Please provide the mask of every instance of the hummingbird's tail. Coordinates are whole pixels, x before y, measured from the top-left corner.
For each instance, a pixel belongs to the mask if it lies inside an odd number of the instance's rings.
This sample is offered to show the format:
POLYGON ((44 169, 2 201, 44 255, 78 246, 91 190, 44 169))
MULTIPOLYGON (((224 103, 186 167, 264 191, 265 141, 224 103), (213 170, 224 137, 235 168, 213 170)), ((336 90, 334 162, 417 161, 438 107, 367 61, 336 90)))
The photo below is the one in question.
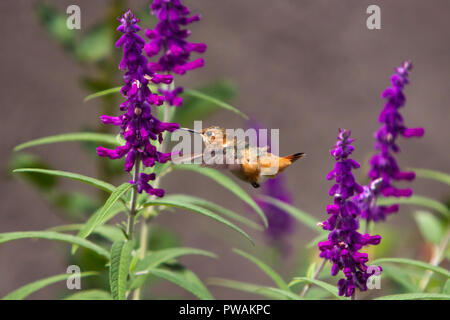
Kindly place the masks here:
POLYGON ((296 154, 289 155, 283 158, 290 161, 290 165, 291 164, 297 160, 305 156, 305 154, 303 153, 294 153, 296 154))

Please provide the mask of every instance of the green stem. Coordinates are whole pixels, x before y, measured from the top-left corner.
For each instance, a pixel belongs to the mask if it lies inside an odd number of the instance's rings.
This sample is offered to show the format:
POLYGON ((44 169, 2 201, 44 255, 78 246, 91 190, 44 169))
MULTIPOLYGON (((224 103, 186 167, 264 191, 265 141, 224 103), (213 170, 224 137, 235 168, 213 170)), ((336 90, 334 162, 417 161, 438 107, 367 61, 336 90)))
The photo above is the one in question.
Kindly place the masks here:
MULTIPOLYGON (((139 258, 143 259, 147 250, 148 236, 149 223, 150 219, 144 216, 144 218, 141 224, 140 231, 139 258)), ((168 105, 166 105, 164 111, 164 117, 163 122, 169 122, 173 115, 171 111, 171 107, 168 105)), ((141 289, 139 286, 133 293, 133 300, 140 300, 141 293, 141 289)), ((161 152, 165 152, 167 147, 167 141, 165 134, 162 143, 160 147, 161 152)), ((160 184, 160 177, 157 177, 153 185, 154 188, 158 188, 160 184)), ((174 81, 164 89, 173 90, 174 88, 174 81)), ((151 205, 148 209, 148 212, 151 212, 152 208, 151 205)))
MULTIPOLYGON (((445 236, 441 243, 435 249, 433 253, 432 257, 430 261, 430 264, 434 266, 438 266, 441 262, 444 254, 445 254, 446 249, 450 239, 450 230, 445 236)), ((421 291, 425 291, 426 288, 431 278, 433 273, 431 270, 427 270, 424 275, 420 282, 419 287, 421 291)))
POLYGON ((132 191, 130 207, 130 211, 128 216, 127 231, 128 238, 131 240, 133 238, 134 228, 134 222, 136 214, 137 192, 137 187, 136 183, 139 175, 140 167, 140 157, 141 156, 137 155, 134 166, 133 179, 135 183, 133 186, 132 191))
MULTIPOLYGON (((326 261, 324 258, 313 276, 312 279, 317 279, 320 273, 325 265, 326 261)), ((303 289, 303 290, 300 296, 302 299, 305 296, 311 285, 310 283, 307 283, 303 289)))

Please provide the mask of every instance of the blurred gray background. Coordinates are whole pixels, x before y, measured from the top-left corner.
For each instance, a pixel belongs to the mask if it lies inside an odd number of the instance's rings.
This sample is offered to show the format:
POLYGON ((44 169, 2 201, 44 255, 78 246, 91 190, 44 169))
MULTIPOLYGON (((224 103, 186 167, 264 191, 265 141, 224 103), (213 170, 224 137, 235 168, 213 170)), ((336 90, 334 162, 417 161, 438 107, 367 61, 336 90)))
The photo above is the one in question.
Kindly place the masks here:
MULTIPOLYGON (((414 62, 410 85, 406 88, 407 104, 402 112, 409 127, 423 126, 427 132, 423 139, 400 140, 402 151, 398 158, 401 166, 427 168, 450 172, 449 141, 450 60, 449 56, 450 2, 445 0, 350 1, 298 0, 193 0, 185 1, 192 11, 203 14, 203 21, 192 25, 192 40, 208 43, 204 68, 192 72, 178 81, 188 88, 219 79, 227 79, 236 83, 239 95, 232 103, 270 128, 280 128, 281 154, 307 152, 307 157, 288 170, 287 183, 297 206, 321 220, 326 218, 325 205, 331 201, 327 191, 331 185, 324 177, 334 164, 328 152, 334 143, 338 128, 351 129, 356 140, 354 158, 364 165, 358 177, 362 182, 373 145, 372 133, 378 128, 377 117, 383 106, 380 93, 388 85, 393 69, 407 58, 414 62), (381 8, 382 29, 373 31, 366 29, 366 7, 377 3, 381 8)), ((33 12, 34 1, 28 0, 0 1, 1 49, 0 104, 2 109, 0 163, 3 172, 0 184, 0 232, 39 230, 66 223, 30 186, 11 176, 6 169, 13 146, 30 139, 59 133, 80 131, 85 125, 97 126, 100 116, 96 101, 82 102, 87 92, 79 87, 78 77, 90 71, 79 67, 41 28, 33 12)), ((187 258, 183 260, 203 279, 214 276, 265 284, 271 282, 251 264, 231 251, 231 247, 239 247, 249 252, 261 252, 265 244, 257 233, 251 232, 257 240, 257 248, 253 249, 233 232, 205 218, 183 212, 170 212, 159 216, 155 222, 179 233, 184 246, 200 247, 220 254, 218 261, 206 258, 187 258)), ((68 246, 45 241, 22 240, 0 245, 0 296, 30 281, 65 272, 68 246)), ((189 172, 177 172, 164 179, 164 188, 171 193, 185 192, 212 200, 252 217, 241 201, 215 183, 189 172)), ((95 168, 91 160, 77 144, 59 144, 29 150, 50 162, 56 168, 95 176, 95 168)), ((82 28, 94 23, 106 8, 108 1, 72 1, 51 1, 64 9, 70 4, 78 4, 82 11, 82 28)), ((396 232, 408 238, 418 240, 410 209, 402 208, 401 212, 388 220, 396 232)), ((414 191, 440 200, 449 195, 446 187, 423 179, 414 182, 414 191)), ((234 114, 222 111, 206 121, 205 125, 219 125, 230 128, 244 126, 244 122, 234 114)), ((290 236, 292 247, 301 247, 314 236, 312 232, 297 224, 295 233, 290 236)), ((309 259, 315 252, 309 251, 307 256, 286 257, 279 268, 289 279, 299 259, 309 259)), ((211 291, 216 298, 253 298, 257 297, 212 286, 211 291)), ((32 295, 34 299, 55 298, 64 287, 55 285, 32 295)), ((399 247, 399 256, 414 256, 418 254, 413 240, 408 247, 399 247)), ((192 298, 181 290, 170 285, 159 288, 162 294, 175 291, 179 297, 192 298)), ((95 189, 68 181, 63 187, 93 193, 95 189)), ((150 1, 132 1, 129 7, 140 6, 150 1)), ((242 185, 251 194, 257 194, 249 185, 242 185)))

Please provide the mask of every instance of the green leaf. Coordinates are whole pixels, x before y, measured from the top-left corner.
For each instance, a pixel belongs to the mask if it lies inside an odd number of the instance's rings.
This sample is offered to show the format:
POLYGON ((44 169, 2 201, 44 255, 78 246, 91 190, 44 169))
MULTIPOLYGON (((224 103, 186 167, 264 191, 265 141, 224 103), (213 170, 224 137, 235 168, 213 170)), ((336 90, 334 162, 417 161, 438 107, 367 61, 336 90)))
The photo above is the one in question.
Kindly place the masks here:
POLYGON ((198 98, 203 99, 218 106, 222 108, 233 112, 239 115, 245 119, 247 120, 249 119, 247 115, 241 111, 227 103, 224 102, 211 96, 201 92, 197 90, 190 89, 186 89, 185 91, 184 89, 184 95, 190 96, 198 98))
POLYGON ((71 235, 58 233, 51 231, 23 231, 25 232, 20 232, 0 233, 0 244, 15 240, 21 239, 32 238, 38 238, 42 239, 53 240, 75 244, 93 251, 100 255, 106 257, 108 260, 110 256, 106 250, 99 246, 85 239, 71 235))
POLYGON ((286 203, 272 197, 268 196, 257 196, 262 200, 275 206, 290 214, 299 221, 314 231, 318 233, 323 233, 320 227, 317 226, 317 222, 318 222, 316 218, 303 211, 296 208, 286 203))
POLYGON ((201 167, 196 165, 174 165, 173 167, 174 169, 195 171, 193 172, 199 173, 215 181, 230 191, 254 209, 256 213, 260 216, 263 221, 265 227, 267 228, 268 226, 267 218, 266 217, 256 202, 242 188, 231 179, 225 175, 214 169, 210 168, 201 167))
POLYGON ((199 249, 193 248, 186 248, 182 247, 180 248, 174 248, 164 249, 147 253, 144 259, 138 262, 136 266, 136 272, 140 272, 150 268, 154 268, 159 266, 161 264, 184 255, 200 255, 207 256, 213 258, 217 258, 217 255, 211 252, 199 249))
POLYGON ((30 172, 62 177, 81 182, 91 185, 107 192, 112 192, 116 189, 114 186, 106 182, 90 177, 79 174, 64 171, 54 170, 41 169, 37 168, 21 168, 13 170, 14 173, 30 172))
POLYGON ((449 174, 433 170, 425 169, 410 168, 408 169, 415 172, 417 177, 428 179, 430 179, 450 185, 450 176, 449 174))
POLYGON ((192 212, 201 214, 217 221, 224 224, 233 229, 241 234, 246 238, 253 244, 254 243, 250 236, 244 231, 227 220, 207 209, 188 203, 176 200, 177 199, 170 199, 169 197, 165 197, 161 199, 155 199, 145 202, 144 207, 156 205, 174 207, 185 209, 192 212))
POLYGON ((450 300, 450 295, 445 294, 433 293, 407 293, 405 294, 400 294, 384 296, 376 298, 374 299, 377 300, 410 300, 429 299, 439 299, 450 300))
POLYGON ((138 277, 133 280, 130 286, 131 290, 140 287, 145 282, 148 273, 147 269, 155 268, 162 264, 170 261, 181 256, 188 255, 200 255, 207 256, 213 258, 218 257, 213 253, 199 249, 191 248, 171 248, 167 249, 164 249, 147 253, 144 259, 139 261, 136 266, 135 270, 138 277))
POLYGON ((303 300, 300 296, 294 293, 289 290, 285 290, 277 288, 267 287, 263 287, 257 291, 260 292, 272 292, 277 293, 284 296, 290 300, 303 300))
POLYGON ((447 280, 444 286, 443 291, 444 294, 450 294, 450 280, 447 280))
POLYGON ((282 293, 275 290, 276 288, 267 287, 253 284, 244 282, 225 279, 219 278, 208 278, 208 284, 211 285, 219 286, 241 291, 259 295, 263 296, 270 299, 284 300, 287 298, 285 292, 282 293))
MULTIPOLYGON (((22 168, 30 168, 51 169, 50 165, 35 155, 24 153, 17 153, 13 154, 9 163, 8 168, 11 172, 15 169, 22 168)), ((23 173, 20 177, 27 182, 41 191, 52 191, 58 183, 58 178, 54 176, 51 176, 43 174, 29 173, 23 173)))
MULTIPOLYGON (((204 120, 218 110, 220 107, 206 100, 187 95, 182 95, 183 99, 183 103, 182 108, 178 108, 174 114, 173 122, 179 123, 181 127, 188 127, 192 126, 193 122, 197 120, 204 120)), ((197 90, 222 101, 229 102, 236 94, 236 89, 234 84, 228 81, 218 81, 214 83, 209 83, 205 86, 197 89, 197 90)))
POLYGON ((336 297, 341 300, 347 300, 347 298, 338 295, 338 289, 334 286, 327 283, 323 281, 315 279, 304 277, 295 277, 289 284, 289 286, 292 286, 298 283, 305 282, 307 282, 315 285, 327 291, 336 297))
MULTIPOLYGON (((92 233, 95 233, 113 242, 122 240, 126 240, 121 230, 114 226, 106 225, 102 225, 95 228, 92 233)), ((86 224, 71 224, 69 225, 64 225, 55 227, 48 229, 49 231, 62 232, 78 231, 82 229, 86 224)))
POLYGON ((203 207, 224 216, 246 225, 260 231, 264 229, 260 225, 249 219, 223 207, 216 204, 205 199, 188 195, 180 194, 173 194, 166 196, 171 199, 175 198, 181 201, 189 202, 189 203, 203 207))
POLYGON ((430 208, 440 213, 447 218, 450 218, 450 210, 443 204, 436 200, 426 197, 417 195, 413 195, 408 198, 403 197, 401 198, 391 198, 393 197, 385 198, 379 198, 377 202, 378 205, 382 205, 403 204, 415 205, 430 208))
POLYGON ((423 237, 427 240, 434 244, 439 244, 444 236, 444 230, 439 220, 435 216, 428 212, 422 211, 417 211, 414 215, 416 222, 423 237))
POLYGON ((85 97, 84 102, 107 95, 115 93, 119 93, 121 89, 120 85, 119 87, 115 87, 105 90, 94 93, 85 97))
POLYGON ((132 258, 131 254, 133 247, 133 241, 118 241, 113 244, 111 250, 110 274, 109 279, 110 279, 111 295, 114 300, 125 300, 126 298, 127 280, 129 273, 130 266, 132 258))
POLYGON ((86 32, 83 33, 81 39, 75 48, 75 53, 78 58, 82 61, 89 62, 95 62, 105 58, 111 54, 111 49, 113 45, 113 40, 115 36, 111 29, 108 25, 99 25, 101 24, 95 26, 86 32))
POLYGON ((118 145, 117 139, 114 135, 97 133, 89 132, 81 132, 77 133, 70 133, 44 137, 29 141, 21 144, 15 147, 13 151, 19 151, 31 147, 48 144, 66 142, 80 141, 87 142, 94 142, 111 145, 118 145))
MULTIPOLYGON (((127 191, 133 187, 133 185, 127 182, 119 186, 114 190, 106 201, 104 205, 94 213, 92 217, 87 221, 82 229, 78 232, 78 237, 83 238, 87 237, 99 226, 103 224, 115 214, 118 213, 116 203, 127 191)), ((77 248, 75 245, 72 249, 72 254, 76 252, 77 248)))
POLYGON ((392 279, 394 281, 399 284, 407 290, 411 292, 416 292, 420 289, 414 283, 412 279, 409 274, 405 273, 405 269, 397 267, 388 265, 390 266, 383 266, 383 270, 382 273, 383 277, 387 277, 392 279))
MULTIPOLYGON (((3 300, 23 300, 31 294, 47 286, 57 282, 64 281, 75 274, 70 273, 68 274, 62 274, 46 278, 30 283, 15 290, 4 297, 3 296, 3 300)), ((81 277, 85 277, 99 274, 96 272, 84 272, 79 274, 81 277)))
POLYGON ((152 268, 147 271, 157 277, 162 278, 175 284, 190 292, 202 300, 212 300, 214 299, 210 293, 207 289, 194 273, 186 269, 185 270, 176 272, 163 269, 152 268))
POLYGON ((110 293, 106 291, 94 289, 90 290, 87 290, 75 293, 69 296, 64 298, 64 300, 110 300, 112 299, 110 293))
POLYGON ((450 271, 440 267, 431 265, 431 264, 424 262, 410 259, 402 258, 382 258, 371 262, 372 266, 377 264, 386 262, 393 263, 407 264, 408 265, 417 267, 433 271, 436 273, 443 275, 445 277, 450 278, 450 271))
POLYGON ((75 43, 77 33, 72 30, 68 29, 66 23, 67 19, 67 15, 57 11, 57 10, 54 6, 47 4, 43 2, 39 2, 36 7, 36 11, 37 17, 39 21, 51 36, 62 45, 65 49, 73 50, 75 43))
POLYGON ((234 252, 249 260, 255 264, 275 282, 279 288, 286 291, 290 291, 289 288, 288 284, 284 281, 280 275, 275 272, 272 268, 255 257, 238 249, 233 249, 234 252))

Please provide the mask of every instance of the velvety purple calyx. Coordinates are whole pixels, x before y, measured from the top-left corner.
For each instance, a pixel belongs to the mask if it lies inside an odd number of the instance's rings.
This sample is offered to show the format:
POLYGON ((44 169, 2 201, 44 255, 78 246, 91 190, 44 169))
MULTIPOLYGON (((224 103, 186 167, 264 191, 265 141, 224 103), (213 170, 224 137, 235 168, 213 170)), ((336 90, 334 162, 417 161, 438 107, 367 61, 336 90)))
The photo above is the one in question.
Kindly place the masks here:
MULTIPOLYGON (((399 135, 407 138, 424 136, 424 128, 409 128, 405 126, 403 118, 399 111, 405 104, 406 100, 405 96, 403 92, 404 88, 409 82, 409 74, 412 68, 411 61, 405 61, 401 66, 395 69, 395 73, 391 77, 391 85, 383 91, 382 98, 386 100, 384 107, 379 117, 379 122, 383 124, 374 135, 376 141, 375 145, 376 153, 370 160, 370 169, 368 174, 372 182, 379 180, 378 187, 371 191, 375 199, 382 195, 386 197, 408 197, 412 195, 413 191, 409 188, 397 188, 393 183, 400 180, 411 181, 415 179, 415 173, 411 171, 402 171, 397 163, 394 155, 400 151, 397 141, 399 135)), ((393 205, 388 207, 376 205, 375 201, 371 201, 371 205, 363 207, 361 217, 376 222, 381 220, 385 220, 387 215, 394 213, 398 211, 398 205, 393 205)), ((367 202, 367 196, 361 195, 356 200, 362 204, 367 202)), ((367 187, 369 191, 372 187, 367 187)))
MULTIPOLYGON (((182 4, 180 0, 155 0, 150 7, 152 14, 157 17, 158 22, 154 29, 148 29, 145 33, 150 40, 145 46, 145 51, 149 57, 159 55, 158 62, 151 62, 149 66, 152 71, 180 74, 185 74, 187 71, 202 67, 205 61, 201 58, 191 60, 191 55, 193 52, 202 53, 206 51, 207 46, 203 43, 194 43, 187 40, 191 32, 183 27, 201 19, 199 15, 190 15, 190 10, 182 4)), ((175 106, 179 106, 183 103, 181 99, 178 95, 183 89, 179 87, 173 89, 167 90, 163 93, 166 97, 168 104, 175 106)))
MULTIPOLYGON (((140 29, 138 25, 139 20, 128 10, 119 20, 121 24, 117 30, 124 33, 115 45, 123 48, 123 58, 119 65, 120 69, 126 71, 123 78, 125 82, 120 92, 127 98, 119 107, 124 113, 117 117, 103 115, 100 120, 106 124, 110 124, 120 127, 120 133, 125 140, 125 145, 112 149, 97 147, 97 155, 117 159, 126 156, 125 165, 125 171, 129 172, 136 166, 152 167, 157 162, 164 163, 170 159, 170 153, 160 153, 150 140, 162 141, 162 134, 166 131, 172 132, 180 127, 177 123, 164 123, 152 115, 152 106, 161 106, 165 98, 150 91, 148 85, 151 81, 156 84, 163 83, 169 84, 172 80, 172 76, 156 73, 150 70, 147 59, 142 53, 145 42, 137 33, 140 29)), ((152 188, 148 183, 155 177, 141 173, 134 182, 137 186, 138 192, 146 191, 149 195, 164 196, 164 190, 152 188)))
POLYGON ((361 234, 357 231, 359 228, 359 223, 358 218, 360 214, 359 206, 351 199, 354 195, 363 192, 363 188, 355 181, 352 170, 360 167, 355 160, 349 158, 355 148, 350 144, 354 141, 350 138, 350 131, 340 129, 337 142, 334 147, 330 152, 336 162, 333 170, 327 176, 328 181, 334 179, 335 183, 330 189, 329 194, 334 197, 334 202, 326 207, 329 218, 319 224, 325 230, 330 231, 327 241, 320 242, 318 245, 320 252, 320 257, 329 260, 332 264, 331 275, 336 276, 341 270, 345 277, 337 282, 339 294, 348 297, 352 296, 357 288, 361 291, 367 291, 367 280, 372 275, 367 272, 368 255, 359 251, 365 246, 370 245, 376 245, 380 243, 381 239, 379 235, 372 236, 368 234, 361 234))

